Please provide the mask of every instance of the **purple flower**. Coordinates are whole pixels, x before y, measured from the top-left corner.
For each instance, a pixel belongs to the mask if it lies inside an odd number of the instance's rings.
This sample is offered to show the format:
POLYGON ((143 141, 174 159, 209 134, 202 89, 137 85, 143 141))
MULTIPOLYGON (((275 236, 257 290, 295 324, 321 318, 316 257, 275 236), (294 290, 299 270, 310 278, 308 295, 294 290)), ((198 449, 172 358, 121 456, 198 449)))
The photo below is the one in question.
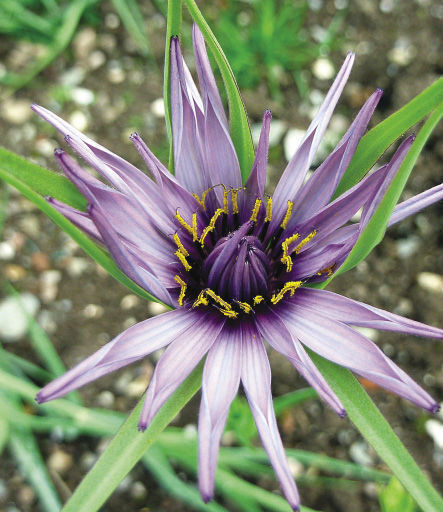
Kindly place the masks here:
MULTIPOLYGON (((286 460, 273 409, 270 367, 263 340, 282 353, 340 416, 345 415, 343 405, 307 355, 306 347, 434 413, 439 408, 435 401, 387 357, 375 344, 350 326, 362 326, 437 338, 443 337, 443 331, 329 292, 306 286, 324 280, 340 267, 372 216, 412 144, 413 136, 404 140, 390 162, 369 175, 334 201, 330 201, 383 92, 375 90, 333 152, 305 183, 306 175, 351 70, 355 55, 349 54, 299 147, 282 176, 272 197, 265 193, 266 170, 271 113, 266 110, 252 172, 243 185, 238 161, 229 132, 226 116, 209 63, 202 34, 194 27, 194 49, 201 96, 185 64, 177 38, 171 40, 171 99, 175 177, 160 162, 136 133, 130 138, 145 161, 153 179, 40 106, 32 108, 65 136, 66 143, 105 179, 109 186, 91 176, 62 150, 56 150, 55 157, 62 170, 88 200, 88 211, 82 213, 50 197, 49 202, 70 221, 107 248, 118 265, 133 281, 174 309, 131 327, 74 368, 44 387, 37 396, 39 403, 54 399, 166 346, 148 388, 139 425, 143 431, 168 398, 205 355, 199 423, 199 485, 204 501, 212 499, 219 443, 231 403, 241 381, 264 446, 287 499, 294 510, 299 508, 298 492, 286 460), (360 222, 348 222, 362 208, 360 222)), ((397 206, 389 224, 393 224, 443 197, 443 189, 440 185, 397 206)))

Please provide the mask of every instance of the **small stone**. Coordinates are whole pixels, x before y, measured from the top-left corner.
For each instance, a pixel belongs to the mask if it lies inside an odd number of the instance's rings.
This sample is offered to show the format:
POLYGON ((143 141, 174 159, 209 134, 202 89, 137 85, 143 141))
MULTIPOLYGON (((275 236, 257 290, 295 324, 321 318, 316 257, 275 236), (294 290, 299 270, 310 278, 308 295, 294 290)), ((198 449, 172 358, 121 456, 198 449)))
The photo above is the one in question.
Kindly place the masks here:
POLYGON ((117 488, 116 487, 117 492, 125 492, 129 490, 133 481, 132 476, 129 474, 121 481, 117 488))
POLYGON ((95 463, 97 459, 97 457, 94 453, 90 452, 85 452, 82 456, 80 460, 80 465, 84 470, 88 470, 92 468, 92 467, 95 463))
POLYGON ((443 450, 443 423, 434 419, 430 419, 426 422, 425 427, 426 431, 433 440, 436 446, 439 450, 443 450))
POLYGON ((73 101, 79 105, 86 106, 91 105, 94 101, 95 97, 94 92, 90 90, 82 87, 78 87, 71 90, 71 97, 73 101))
POLYGON ((24 123, 30 119, 32 115, 32 111, 30 107, 30 102, 27 100, 7 98, 1 105, 0 111, 3 118, 10 123, 20 125, 24 123))
POLYGON ((117 84, 121 83, 125 80, 126 76, 126 75, 124 71, 121 67, 114 66, 109 69, 108 74, 108 79, 110 83, 117 84))
POLYGON ((156 302, 149 302, 147 308, 148 306, 148 310, 151 315, 157 315, 165 312, 168 311, 168 308, 167 308, 163 305, 156 302))
POLYGON ((15 255, 15 250, 13 246, 12 246, 10 242, 4 241, 5 242, 0 242, 0 260, 6 261, 9 260, 13 259, 15 255))
POLYGON ((28 315, 32 317, 36 314, 40 306, 39 299, 30 293, 26 292, 16 297, 14 296, 8 297, 0 303, 0 338, 6 342, 13 342, 18 340, 24 336, 28 328, 28 315))
POLYGON ((315 77, 321 80, 328 80, 332 78, 335 74, 335 70, 333 64, 329 59, 325 58, 319 58, 313 63, 312 71, 315 77))
POLYGON ((132 485, 130 489, 130 494, 133 499, 140 501, 145 499, 147 495, 147 490, 145 486, 142 482, 138 481, 137 481, 132 484, 132 485))
POLYGON ((288 463, 290 471, 293 477, 296 478, 303 474, 304 472, 304 468, 303 464, 299 462, 299 461, 292 457, 288 457, 288 463))
POLYGON ((155 117, 160 118, 164 118, 165 116, 165 111, 164 102, 163 98, 158 98, 151 103, 151 111, 154 115, 155 117))
POLYGON ((61 279, 61 272, 57 270, 47 270, 41 273, 39 281, 40 287, 40 295, 43 301, 46 303, 52 302, 56 297, 58 292, 58 284, 61 279))
POLYGON ((38 138, 35 142, 35 147, 36 149, 42 156, 49 157, 53 155, 54 149, 56 147, 56 143, 46 138, 38 138))
POLYGON ((305 135, 305 131, 297 128, 291 128, 287 133, 284 139, 284 150, 285 158, 289 161, 292 157, 299 146, 305 135))
MULTIPOLYGON (((19 224, 23 232, 30 237, 39 237, 41 229, 40 223, 36 215, 28 214, 20 219, 19 224)), ((51 149, 51 154, 53 152, 51 149)))
POLYGON ((48 457, 48 465, 49 469, 53 471, 62 475, 68 472, 71 468, 73 464, 73 457, 69 454, 62 450, 58 448, 48 457))
POLYGON ((137 319, 134 317, 132 316, 127 318, 123 321, 122 328, 124 330, 129 329, 127 328, 131 327, 137 323, 137 319))
MULTIPOLYGON (((283 121, 276 119, 277 120, 272 120, 269 137, 269 146, 272 147, 278 144, 283 136, 287 128, 287 123, 283 121)), ((251 130, 253 140, 256 145, 258 143, 262 127, 262 123, 257 123, 252 125, 251 130)))
POLYGON ((115 400, 115 398, 112 392, 105 390, 98 394, 96 400, 98 405, 101 407, 107 408, 111 408, 114 404, 115 400))
POLYGON ((361 441, 355 441, 351 446, 349 452, 352 459, 357 463, 363 466, 372 466, 374 463, 373 459, 368 451, 368 447, 366 443, 361 441))
POLYGON ((96 33, 90 26, 79 31, 73 40, 72 44, 74 51, 75 56, 80 60, 85 59, 90 55, 96 44, 96 33))
POLYGON ((354 327, 355 330, 359 332, 366 337, 375 342, 377 340, 379 336, 379 332, 376 330, 371 328, 365 327, 354 327))
POLYGON ((44 330, 47 334, 52 334, 56 332, 57 328, 57 324, 55 318, 55 314, 50 311, 46 310, 42 310, 39 314, 37 319, 40 325, 44 330))
POLYGON ((33 503, 35 499, 35 495, 34 491, 31 487, 27 485, 23 485, 19 490, 17 494, 18 501, 25 507, 30 507, 33 503))
POLYGON ((420 287, 428 291, 443 294, 443 276, 434 273, 428 272, 422 272, 417 275, 417 280, 420 287))
POLYGON ((88 60, 87 62, 90 69, 93 70, 97 69, 103 65, 106 61, 106 58, 105 53, 99 50, 95 50, 89 55, 88 60))
POLYGON ((16 282, 22 280, 26 275, 26 270, 22 267, 20 265, 14 264, 9 264, 4 266, 4 274, 6 278, 7 279, 11 281, 16 282))
POLYGON ((50 267, 50 262, 49 258, 47 254, 42 252, 34 252, 31 256, 31 264, 32 268, 38 272, 44 271, 49 269, 50 267))
POLYGON ((396 241, 397 249, 397 254, 401 259, 405 259, 415 254, 419 251, 421 244, 419 237, 415 236, 411 236, 404 239, 400 239, 396 241))
POLYGON ((72 68, 71 68, 61 74, 59 79, 61 84, 70 87, 74 87, 79 85, 84 79, 86 72, 83 68, 77 66, 72 68))
POLYGON ((69 122, 76 128, 80 131, 84 131, 88 128, 89 124, 88 118, 87 117, 82 111, 78 110, 75 110, 69 117, 69 122))
POLYGON ((78 277, 82 275, 86 271, 90 265, 90 261, 85 258, 79 257, 72 257, 68 259, 66 265, 66 269, 68 273, 71 277, 78 277))
POLYGON ((105 24, 106 28, 113 30, 119 27, 120 25, 120 20, 118 16, 114 13, 107 13, 105 17, 105 24))
POLYGON ((153 370, 151 366, 151 372, 146 372, 130 382, 125 389, 125 395, 131 397, 138 397, 142 395, 146 389, 149 383, 153 370))
POLYGON ((94 304, 88 304, 83 310, 83 316, 88 319, 99 318, 104 315, 104 309, 102 306, 94 304))
POLYGON ((140 298, 133 294, 128 294, 121 299, 120 305, 123 310, 128 310, 133 308, 140 304, 140 298))

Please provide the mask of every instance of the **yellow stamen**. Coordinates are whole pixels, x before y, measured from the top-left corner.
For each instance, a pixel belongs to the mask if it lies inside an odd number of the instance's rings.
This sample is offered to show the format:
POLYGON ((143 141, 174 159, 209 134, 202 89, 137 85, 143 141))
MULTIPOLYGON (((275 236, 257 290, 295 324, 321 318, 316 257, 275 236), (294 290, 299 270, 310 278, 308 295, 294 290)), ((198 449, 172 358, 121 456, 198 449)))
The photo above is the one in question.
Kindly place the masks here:
POLYGON ((227 310, 231 310, 232 306, 218 295, 212 290, 210 289, 206 289, 206 292, 207 296, 211 297, 214 301, 221 305, 221 306, 227 310))
POLYGON ((272 218, 272 209, 273 205, 272 201, 272 197, 268 197, 267 199, 266 212, 266 216, 264 220, 264 222, 270 222, 272 218))
POLYGON ((302 283, 301 281, 288 281, 279 292, 271 297, 271 301, 273 304, 277 304, 284 296, 287 292, 290 292, 290 295, 293 296, 295 291, 302 283))
POLYGON ((200 198, 198 195, 199 194, 192 194, 193 196, 202 207, 205 211, 206 210, 205 201, 207 196, 209 192, 213 190, 215 187, 213 186, 203 192, 201 199, 200 198))
POLYGON ((292 270, 292 259, 290 256, 289 250, 289 246, 292 242, 296 241, 299 237, 299 234, 295 234, 289 237, 282 242, 282 247, 283 255, 281 259, 281 263, 286 264, 286 271, 289 272, 292 270))
POLYGON ((244 302, 236 301, 239 306, 245 313, 249 313, 252 309, 252 308, 248 303, 244 302))
POLYGON ((238 188, 236 189, 232 189, 231 192, 232 210, 233 214, 238 214, 239 212, 237 200, 238 192, 243 189, 242 188, 238 188))
POLYGON ((207 235, 215 228, 215 224, 219 216, 224 213, 224 209, 218 208, 215 212, 210 221, 207 227, 204 229, 202 234, 200 238, 200 243, 203 248, 204 246, 204 241, 207 235))
POLYGON ((288 223, 292 213, 293 206, 293 202, 288 200, 288 204, 285 216, 281 224, 281 227, 282 229, 286 229, 288 223))
POLYGON ((219 309, 220 312, 229 318, 236 318, 238 317, 238 313, 237 312, 233 310, 229 310, 219 309))
POLYGON ((334 268, 336 264, 335 263, 330 266, 320 270, 321 271, 317 272, 317 276, 318 274, 319 276, 325 273, 327 273, 327 276, 330 277, 333 273, 334 268))
POLYGON ((224 213, 228 214, 229 212, 229 196, 230 190, 228 190, 223 186, 224 191, 223 196, 223 209, 224 213))
POLYGON ((180 250, 178 250, 173 254, 179 259, 186 271, 189 271, 192 267, 187 261, 185 256, 184 255, 180 250))
POLYGON ((264 300, 263 296, 259 295, 258 295, 253 298, 253 303, 254 305, 258 305, 260 303, 264 300))
POLYGON ((177 274, 174 278, 174 279, 181 287, 180 294, 178 300, 179 307, 183 305, 183 299, 184 299, 187 286, 187 285, 177 274))
POLYGON ((173 236, 173 238, 179 250, 185 257, 189 256, 189 254, 188 252, 183 245, 177 233, 176 232, 173 236))
POLYGON ((209 303, 209 302, 205 296, 206 292, 206 290, 202 290, 199 294, 197 298, 192 307, 194 308, 202 304, 203 305, 207 306, 209 303))
POLYGON ((250 219, 250 221, 256 222, 257 220, 257 218, 261 204, 261 199, 257 198, 254 205, 250 219))
POLYGON ((178 211, 176 211, 175 217, 179 222, 183 228, 187 230, 193 237, 193 241, 197 240, 197 214, 193 212, 192 219, 192 226, 191 226, 183 219, 178 211))
POLYGON ((313 230, 310 234, 299 243, 291 252, 295 252, 297 255, 303 247, 316 235, 317 231, 315 230, 313 230))

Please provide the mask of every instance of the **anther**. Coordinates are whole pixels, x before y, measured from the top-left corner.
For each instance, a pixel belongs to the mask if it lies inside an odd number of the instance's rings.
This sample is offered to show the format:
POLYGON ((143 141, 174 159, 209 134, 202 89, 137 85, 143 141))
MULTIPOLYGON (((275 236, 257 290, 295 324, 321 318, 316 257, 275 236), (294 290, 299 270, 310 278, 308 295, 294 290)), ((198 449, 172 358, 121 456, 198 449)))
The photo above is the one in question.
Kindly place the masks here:
POLYGON ((202 236, 201 234, 200 241, 201 247, 204 247, 204 241, 206 237, 210 232, 214 230, 216 221, 217 221, 218 217, 224 213, 224 209, 218 208, 215 212, 211 219, 208 225, 203 231, 202 236))
POLYGON ((183 306, 183 299, 184 299, 187 286, 187 285, 177 274, 174 278, 174 279, 180 286, 181 287, 179 296, 178 301, 179 306, 183 306))
POLYGON ((288 223, 292 214, 293 204, 293 202, 289 200, 288 199, 288 204, 286 212, 283 220, 281 224, 281 227, 283 230, 286 229, 288 223))
POLYGON ((261 199, 257 198, 254 205, 251 216, 249 220, 255 222, 257 221, 257 218, 260 208, 262 202, 261 199))
POLYGON ((242 310, 246 313, 250 313, 252 310, 252 306, 245 302, 235 301, 242 310))
POLYGON ((179 222, 181 226, 193 236, 193 241, 196 241, 198 237, 197 236, 197 214, 193 212, 192 219, 192 226, 187 223, 181 216, 177 209, 175 216, 175 217, 179 222))
POLYGON ((173 238, 177 246, 179 251, 186 257, 190 255, 183 245, 177 233, 176 232, 173 236, 173 238))
POLYGON ((272 201, 272 197, 268 197, 267 199, 266 210, 266 216, 264 220, 265 223, 269 223, 271 221, 272 217, 272 209, 273 205, 272 201))
POLYGON ((287 292, 289 292, 291 297, 293 296, 295 291, 302 283, 302 281, 288 281, 279 292, 271 297, 271 301, 274 305, 278 303, 284 296, 287 292))
POLYGON ((298 239, 300 235, 296 233, 296 234, 293 235, 289 237, 282 242, 282 247, 283 255, 281 259, 281 263, 286 264, 286 271, 289 272, 292 270, 292 259, 289 252, 289 246, 290 244, 298 239))
POLYGON ((294 248, 292 252, 295 252, 297 255, 303 247, 316 235, 317 231, 315 230, 314 230, 305 238, 294 248))
POLYGON ((192 269, 192 266, 188 263, 184 254, 179 250, 178 250, 173 254, 179 259, 186 271, 188 271, 192 269))
POLYGON ((264 302, 264 297, 260 295, 256 295, 253 299, 253 304, 256 305, 260 304, 263 300, 264 302))

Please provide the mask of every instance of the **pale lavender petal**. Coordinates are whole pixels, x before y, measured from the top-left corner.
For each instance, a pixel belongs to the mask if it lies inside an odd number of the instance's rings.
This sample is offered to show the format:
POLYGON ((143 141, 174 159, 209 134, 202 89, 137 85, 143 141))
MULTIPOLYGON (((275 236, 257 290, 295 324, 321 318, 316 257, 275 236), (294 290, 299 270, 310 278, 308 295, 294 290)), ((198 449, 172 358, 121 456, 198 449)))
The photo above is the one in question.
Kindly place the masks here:
POLYGON ((255 199, 257 197, 261 198, 264 196, 264 192, 266 181, 266 175, 268 159, 270 123, 271 125, 272 114, 270 110, 266 110, 264 114, 261 131, 254 162, 251 172, 246 183, 246 189, 251 197, 255 199))
POLYGON ((193 30, 194 52, 204 110, 204 122, 203 145, 205 150, 207 171, 211 176, 212 184, 222 183, 227 187, 241 187, 242 183, 239 163, 233 143, 231 139, 226 118, 206 51, 204 39, 198 27, 194 23, 193 30))
POLYGON ((102 237, 87 213, 77 210, 51 197, 47 197, 46 200, 60 213, 77 227, 89 236, 98 242, 103 244, 102 237))
POLYGON ((134 193, 141 191, 146 194, 152 196, 154 184, 147 176, 134 166, 125 160, 94 141, 52 112, 38 105, 33 104, 31 107, 38 115, 53 126, 66 137, 67 136, 80 139, 84 144, 88 146, 97 159, 101 160, 108 168, 107 174, 114 174, 110 182, 115 182, 124 187, 126 182, 130 183, 134 189, 134 193))
POLYGON ((194 23, 192 32, 195 63, 203 98, 205 95, 211 102, 221 123, 228 129, 228 123, 222 102, 219 93, 215 78, 213 74, 207 53, 204 38, 198 26, 194 23))
POLYGON ((359 112, 354 121, 335 149, 326 159, 312 175, 294 200, 297 206, 293 216, 295 222, 299 222, 309 217, 329 202, 352 158, 359 142, 366 129, 370 119, 382 95, 382 91, 378 88, 366 102, 359 112))
POLYGON ((294 200, 296 194, 302 185, 305 177, 337 103, 350 74, 355 56, 353 53, 349 53, 346 58, 335 80, 318 111, 311 123, 298 149, 286 168, 275 190, 274 199, 275 220, 271 221, 270 229, 274 229, 281 221, 288 200, 294 200))
POLYGON ((171 42, 171 107, 172 127, 175 173, 178 181, 191 193, 201 194, 211 186, 209 179, 205 172, 203 150, 200 143, 201 136, 199 126, 203 124, 203 116, 202 107, 196 103, 195 99, 190 93, 189 86, 185 74, 185 69, 178 39, 172 37, 171 42))
POLYGON ((38 394, 36 398, 39 403, 45 402, 62 396, 96 379, 131 363, 168 344, 188 328, 194 324, 195 318, 194 314, 181 310, 174 310, 149 319, 132 326, 73 368, 44 387, 38 394))
POLYGON ((286 498, 293 510, 299 510, 300 501, 296 485, 288 464, 279 433, 273 407, 271 388, 271 372, 266 351, 257 331, 250 324, 242 325, 242 363, 241 380, 261 439, 286 498))
POLYGON ((293 307, 281 308, 278 313, 283 320, 288 330, 305 345, 315 352, 335 363, 348 368, 365 378, 409 400, 413 403, 432 412, 438 411, 438 405, 435 400, 398 367, 371 341, 345 324, 322 315, 318 312, 301 306, 293 307))
POLYGON ((388 226, 391 226, 427 207, 443 199, 443 184, 440 184, 401 203, 396 206, 388 222, 388 226))
POLYGON ((154 296, 166 304, 172 305, 174 302, 163 284, 147 269, 148 267, 143 268, 139 266, 132 255, 121 241, 117 233, 110 223, 106 215, 106 212, 101 210, 98 205, 90 205, 89 209, 89 213, 100 233, 110 253, 117 264, 124 273, 134 281, 154 296))
POLYGON ((405 333, 420 336, 443 339, 443 329, 436 328, 374 307, 348 298, 326 290, 320 290, 304 288, 300 288, 294 296, 288 300, 296 307, 303 307, 328 317, 332 320, 341 322, 352 325, 405 333))
POLYGON ((199 439, 199 489, 204 501, 208 502, 213 496, 215 475, 220 442, 230 405, 236 394, 239 386, 241 365, 241 330, 236 326, 229 327, 225 326, 212 347, 209 351, 205 364, 202 380, 202 394, 198 425, 199 439))
POLYGON ((184 332, 172 343, 167 348, 157 364, 147 391, 139 423, 139 430, 145 430, 161 407, 169 397, 192 371, 204 356, 214 343, 223 327, 226 320, 219 315, 208 313, 191 314, 188 310, 187 314, 194 318, 193 325, 184 332))
POLYGON ((315 389, 319 395, 338 415, 342 417, 346 414, 344 408, 339 399, 309 357, 303 347, 298 340, 293 338, 279 317, 269 308, 261 314, 256 314, 255 320, 258 330, 268 343, 276 350, 284 355, 293 364, 296 369, 308 382, 315 389))
POLYGON ((366 227, 385 195, 393 179, 394 179, 410 148, 415 139, 414 134, 404 140, 397 150, 386 168, 385 178, 379 187, 373 191, 373 195, 368 201, 363 210, 360 222, 361 231, 366 227))

